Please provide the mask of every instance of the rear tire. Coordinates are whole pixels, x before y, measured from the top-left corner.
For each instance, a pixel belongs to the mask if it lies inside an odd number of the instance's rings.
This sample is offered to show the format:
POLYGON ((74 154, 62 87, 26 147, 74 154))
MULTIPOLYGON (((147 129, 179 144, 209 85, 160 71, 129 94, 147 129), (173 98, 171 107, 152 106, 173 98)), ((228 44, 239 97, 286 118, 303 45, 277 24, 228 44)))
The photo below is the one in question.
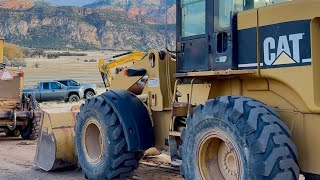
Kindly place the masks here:
POLYGON ((21 130, 20 131, 21 137, 25 140, 36 140, 38 138, 40 130, 41 116, 37 117, 32 118, 34 119, 29 119, 27 126, 21 130))
POLYGON ((125 179, 133 176, 134 170, 138 168, 140 159, 142 158, 142 152, 131 152, 127 150, 127 144, 121 124, 117 115, 113 109, 109 106, 102 96, 97 97, 86 100, 86 103, 81 106, 80 112, 77 116, 77 122, 75 128, 75 138, 76 150, 81 168, 85 177, 89 179, 125 179))
POLYGON ((69 103, 73 103, 78 102, 80 101, 80 97, 78 95, 74 94, 70 95, 68 99, 69 103))
POLYGON ((20 131, 18 130, 14 130, 12 131, 7 128, 5 128, 5 131, 4 131, 7 137, 19 137, 20 135, 20 131))
POLYGON ((279 119, 279 115, 265 104, 250 98, 229 96, 224 96, 213 100, 207 101, 205 105, 201 105, 196 108, 194 114, 188 117, 187 122, 187 126, 182 133, 181 137, 183 144, 179 151, 182 156, 182 161, 181 172, 187 180, 198 179, 205 177, 214 177, 217 179, 298 179, 299 173, 299 168, 297 164, 297 151, 295 146, 290 139, 291 134, 287 126, 279 119), (220 147, 223 142, 228 146, 226 153, 222 153, 220 159, 220 147), (229 162, 230 154, 236 154, 229 162), (216 169, 220 167, 220 172, 216 169), (227 137, 225 138, 216 138, 218 137, 227 137))

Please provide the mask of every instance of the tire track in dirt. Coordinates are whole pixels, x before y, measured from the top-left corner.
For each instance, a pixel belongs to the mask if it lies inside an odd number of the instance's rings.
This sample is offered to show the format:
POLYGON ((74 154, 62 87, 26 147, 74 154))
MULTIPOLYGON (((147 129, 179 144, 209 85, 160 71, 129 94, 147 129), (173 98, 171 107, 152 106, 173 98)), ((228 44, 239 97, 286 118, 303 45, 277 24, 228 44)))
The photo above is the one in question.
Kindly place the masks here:
MULTIPOLYGON (((2 134, 0 134, 0 179, 3 180, 54 180, 58 179, 69 180, 85 180, 80 170, 69 171, 45 172, 38 168, 33 164, 36 147, 36 141, 24 141, 19 138, 7 138, 2 134)), ((139 169, 135 173, 132 179, 137 180, 157 180, 161 179, 172 180, 181 180, 183 179, 180 175, 178 168, 171 167, 168 161, 168 157, 164 155, 159 155, 161 156, 147 157, 140 164, 139 169)))

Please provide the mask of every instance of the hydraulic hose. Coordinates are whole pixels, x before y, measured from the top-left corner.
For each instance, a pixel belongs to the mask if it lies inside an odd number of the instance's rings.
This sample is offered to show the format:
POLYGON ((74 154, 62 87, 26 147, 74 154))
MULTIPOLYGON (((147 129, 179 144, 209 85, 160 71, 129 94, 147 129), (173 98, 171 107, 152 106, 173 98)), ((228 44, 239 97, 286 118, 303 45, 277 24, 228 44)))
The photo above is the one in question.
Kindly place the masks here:
POLYGON ((13 125, 11 126, 12 125, 7 125, 7 128, 11 131, 15 130, 16 128, 17 120, 16 113, 14 110, 13 115, 13 125))

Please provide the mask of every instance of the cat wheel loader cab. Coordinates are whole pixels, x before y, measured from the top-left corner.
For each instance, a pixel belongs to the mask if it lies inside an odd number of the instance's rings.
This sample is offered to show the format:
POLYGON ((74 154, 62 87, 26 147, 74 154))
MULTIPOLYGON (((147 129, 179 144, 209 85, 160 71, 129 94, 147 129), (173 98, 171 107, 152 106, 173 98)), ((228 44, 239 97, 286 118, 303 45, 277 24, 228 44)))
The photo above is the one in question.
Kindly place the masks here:
MULTIPOLYGON (((320 163, 319 158, 320 142, 316 140, 320 135, 318 130, 320 115, 320 75, 319 66, 320 58, 318 50, 320 45, 320 2, 316 0, 269 0, 177 0, 177 51, 175 56, 167 51, 151 50, 140 60, 126 70, 115 75, 109 91, 102 95, 88 100, 81 106, 75 127, 75 145, 79 164, 88 179, 114 179, 131 177, 134 170, 138 168, 140 158, 145 150, 153 146, 160 150, 169 150, 173 164, 181 163, 181 174, 188 179, 298 179, 300 173, 304 174, 308 180, 320 178, 320 163), (133 91, 139 82, 145 82, 139 85, 140 91, 133 91)), ((42 126, 42 131, 48 129, 50 123, 42 126)), ((60 163, 65 157, 59 156, 60 163)), ((53 131, 53 137, 57 137, 53 131)), ((59 139, 55 138, 57 144, 59 139)))

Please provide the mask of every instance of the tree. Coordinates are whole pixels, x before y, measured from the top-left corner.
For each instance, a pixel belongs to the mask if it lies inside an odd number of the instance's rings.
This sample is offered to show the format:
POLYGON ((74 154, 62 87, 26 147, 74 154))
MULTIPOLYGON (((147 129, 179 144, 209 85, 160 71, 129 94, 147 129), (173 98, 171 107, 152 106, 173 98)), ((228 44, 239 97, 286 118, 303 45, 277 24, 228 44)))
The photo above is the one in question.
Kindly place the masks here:
POLYGON ((9 60, 19 59, 23 58, 23 54, 22 49, 18 46, 14 44, 6 43, 5 42, 4 49, 4 57, 5 57, 9 60))

